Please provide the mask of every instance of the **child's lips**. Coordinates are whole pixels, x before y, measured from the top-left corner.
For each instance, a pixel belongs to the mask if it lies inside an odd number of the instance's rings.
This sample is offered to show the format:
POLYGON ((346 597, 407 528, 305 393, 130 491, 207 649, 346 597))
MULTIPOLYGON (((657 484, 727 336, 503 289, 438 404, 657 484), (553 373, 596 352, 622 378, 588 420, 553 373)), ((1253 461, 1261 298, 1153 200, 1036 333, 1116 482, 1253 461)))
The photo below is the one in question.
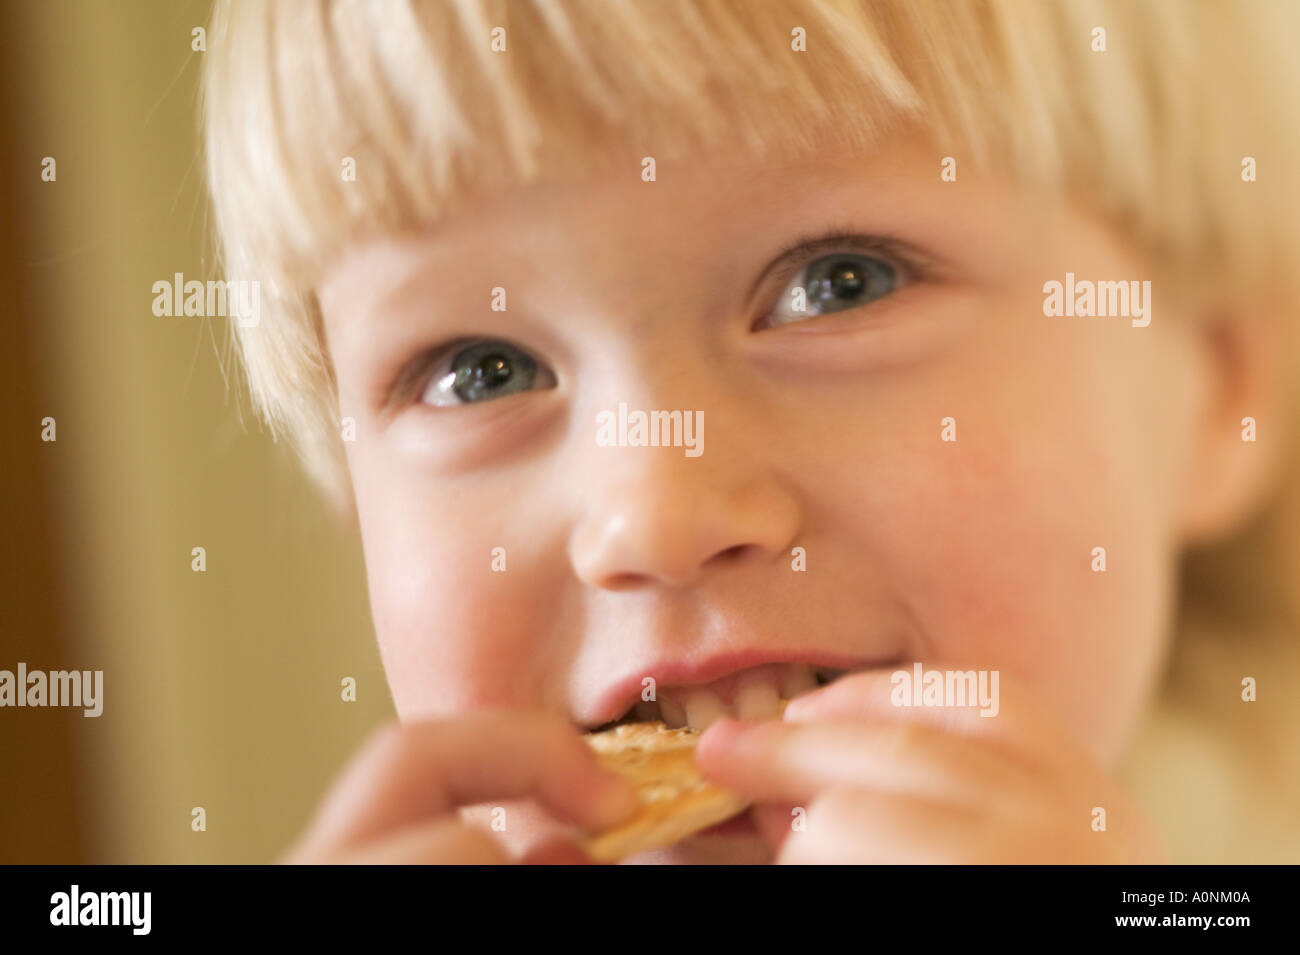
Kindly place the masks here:
MULTIPOLYGON (((744 670, 708 684, 657 688, 656 700, 637 702, 634 711, 635 718, 642 720, 662 720, 671 728, 687 726, 701 732, 720 717, 731 716, 746 719, 769 719, 780 715, 782 700, 792 699, 822 685, 814 668, 806 664, 768 664, 744 670)), ((826 671, 825 679, 830 679, 830 672, 826 671)))
POLYGON ((599 711, 607 716, 594 727, 600 729, 622 722, 660 720, 673 728, 687 726, 701 731, 720 717, 731 716, 743 719, 767 719, 779 716, 784 703, 827 684, 847 673, 887 664, 878 662, 846 661, 842 659, 793 662, 764 661, 723 670, 721 676, 707 681, 710 669, 716 672, 722 667, 695 667, 693 673, 681 665, 666 665, 646 672, 623 681, 636 687, 620 695, 608 694, 609 702, 599 711), (655 677, 654 700, 642 700, 642 682, 645 676, 655 677), (697 673, 706 679, 690 680, 697 673))

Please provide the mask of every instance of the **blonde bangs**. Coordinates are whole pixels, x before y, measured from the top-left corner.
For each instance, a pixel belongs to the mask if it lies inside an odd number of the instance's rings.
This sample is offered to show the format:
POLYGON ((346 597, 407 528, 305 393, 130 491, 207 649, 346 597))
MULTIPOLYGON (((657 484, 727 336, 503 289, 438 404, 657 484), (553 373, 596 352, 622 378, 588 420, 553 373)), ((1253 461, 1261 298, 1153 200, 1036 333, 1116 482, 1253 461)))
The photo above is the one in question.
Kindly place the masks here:
POLYGON ((352 0, 270 3, 217 2, 205 86, 210 182, 226 272, 263 283, 263 322, 256 328, 236 328, 254 402, 276 434, 290 435, 320 482, 337 490, 344 477, 331 373, 312 290, 328 258, 358 233, 426 228, 495 191, 548 178, 574 179, 616 169, 635 176, 645 155, 665 162, 719 150, 798 155, 833 146, 863 152, 903 125, 921 124, 944 154, 959 157, 963 169, 993 172, 1027 185, 1058 189, 1120 224, 1155 255, 1215 264, 1226 277, 1248 282, 1296 255, 1296 186, 1275 181, 1296 166, 1297 84, 1284 52, 1260 57, 1260 45, 1295 33, 1296 11, 1268 5, 1160 2, 1047 3, 1031 0, 943 3, 933 0, 658 0, 652 4, 610 0, 352 0), (1267 189, 1242 184, 1237 171, 1248 154, 1276 177, 1267 189), (1095 27, 1107 29, 1107 52, 1093 52, 1095 27), (505 52, 491 49, 495 27, 505 28, 505 52), (796 27, 806 34, 806 52, 791 48, 796 27), (342 175, 347 160, 355 162, 355 181, 342 175))
POLYGON ((222 204, 256 212, 240 218, 238 234, 307 282, 338 242, 357 231, 428 226, 489 192, 551 176, 579 178, 621 166, 636 175, 643 155, 665 162, 716 149, 799 151, 831 140, 865 150, 896 118, 920 110, 920 101, 891 54, 890 20, 869 19, 859 3, 658 2, 653 5, 590 0, 574 3, 339 1, 331 2, 221 5, 214 25, 213 82, 208 88, 209 128, 215 147, 212 171, 222 204), (801 55, 790 50, 794 25, 805 26, 818 53, 801 55), (491 51, 491 30, 504 27, 506 51, 491 51), (341 176, 344 157, 355 160, 355 182, 341 176))

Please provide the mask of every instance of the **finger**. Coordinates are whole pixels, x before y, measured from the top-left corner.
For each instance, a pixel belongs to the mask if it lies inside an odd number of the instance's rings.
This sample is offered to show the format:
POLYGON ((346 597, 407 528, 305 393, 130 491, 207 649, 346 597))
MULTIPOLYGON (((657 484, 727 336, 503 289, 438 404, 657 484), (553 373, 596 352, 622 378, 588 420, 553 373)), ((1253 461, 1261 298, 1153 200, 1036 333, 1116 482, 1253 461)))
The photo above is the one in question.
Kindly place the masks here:
POLYGON ((802 825, 806 812, 806 808, 777 803, 756 805, 751 810, 751 816, 763 840, 775 850, 779 850, 784 841, 790 834, 796 824, 802 825))
POLYGON ((455 719, 391 726, 377 734, 352 762, 323 804, 303 843, 314 851, 359 844, 379 833, 445 813, 463 804, 530 795, 561 818, 592 829, 613 825, 635 812, 640 802, 629 784, 599 768, 592 752, 568 723, 552 714, 499 710, 485 711, 455 719))
POLYGON ((362 846, 350 849, 334 857, 300 860, 307 862, 323 862, 352 865, 392 865, 427 864, 472 865, 509 864, 513 861, 503 847, 488 833, 461 823, 453 817, 444 817, 406 827, 362 846))
POLYGON ((946 732, 977 738, 1011 752, 1048 754, 1059 751, 1063 741, 1069 738, 1067 730, 1025 688, 999 671, 985 671, 982 701, 978 670, 925 668, 924 672, 937 672, 944 678, 945 692, 940 701, 950 705, 926 705, 924 694, 917 705, 915 670, 894 668, 850 674, 821 689, 803 695, 788 703, 783 715, 784 721, 801 723, 856 719, 921 723, 946 732), (970 705, 951 705, 963 701, 970 705))
POLYGON ((553 837, 545 840, 528 850, 521 859, 522 863, 532 865, 592 865, 593 861, 574 840, 566 837, 553 837))
POLYGON ((905 797, 839 786, 826 791, 810 803, 803 828, 792 832, 783 842, 775 860, 779 864, 945 864, 970 858, 969 843, 981 841, 981 816, 953 806, 913 797, 905 797))
POLYGON ((918 723, 873 723, 860 721, 825 723, 742 722, 723 717, 709 727, 697 747, 696 761, 706 776, 757 801, 804 805, 823 790, 846 786, 980 805, 1005 795, 1010 787, 1026 787, 1033 779, 1032 773, 995 750, 973 744, 971 740, 918 723))

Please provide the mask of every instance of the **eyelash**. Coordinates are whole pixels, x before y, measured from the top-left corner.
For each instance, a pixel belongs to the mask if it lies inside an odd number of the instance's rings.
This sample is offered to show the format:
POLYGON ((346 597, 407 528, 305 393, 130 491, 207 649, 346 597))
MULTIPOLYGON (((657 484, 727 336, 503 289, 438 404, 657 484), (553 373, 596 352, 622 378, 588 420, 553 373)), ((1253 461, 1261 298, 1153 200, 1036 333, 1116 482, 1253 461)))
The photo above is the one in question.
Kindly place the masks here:
POLYGON ((908 281, 925 278, 933 265, 906 242, 886 236, 867 235, 846 227, 801 236, 774 259, 770 281, 781 290, 801 271, 820 258, 838 252, 849 252, 877 257, 898 268, 908 281))

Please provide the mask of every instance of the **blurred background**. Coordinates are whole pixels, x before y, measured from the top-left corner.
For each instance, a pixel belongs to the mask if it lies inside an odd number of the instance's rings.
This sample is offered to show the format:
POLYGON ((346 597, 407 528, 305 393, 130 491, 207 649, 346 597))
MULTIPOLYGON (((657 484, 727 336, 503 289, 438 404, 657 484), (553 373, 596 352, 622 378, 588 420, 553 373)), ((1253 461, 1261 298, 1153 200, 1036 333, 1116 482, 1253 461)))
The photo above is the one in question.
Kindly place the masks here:
POLYGON ((0 370, 4 463, 0 476, 4 540, 0 558, 0 668, 104 670, 104 714, 87 719, 78 708, 4 708, 0 718, 0 863, 216 863, 272 861, 301 828, 329 780, 370 729, 393 715, 369 617, 360 548, 253 417, 238 378, 225 379, 227 333, 208 319, 155 317, 152 284, 182 271, 187 279, 214 278, 197 114, 201 52, 192 51, 193 30, 209 21, 210 3, 186 1, 0 0, 0 370), (357 702, 342 701, 341 680, 356 678, 357 702), (206 572, 191 570, 194 547, 206 549, 206 572), (40 438, 45 417, 56 419, 56 442, 40 438), (195 806, 206 812, 206 832, 191 829, 195 806), (45 156, 56 160, 54 182, 41 180, 45 156))

